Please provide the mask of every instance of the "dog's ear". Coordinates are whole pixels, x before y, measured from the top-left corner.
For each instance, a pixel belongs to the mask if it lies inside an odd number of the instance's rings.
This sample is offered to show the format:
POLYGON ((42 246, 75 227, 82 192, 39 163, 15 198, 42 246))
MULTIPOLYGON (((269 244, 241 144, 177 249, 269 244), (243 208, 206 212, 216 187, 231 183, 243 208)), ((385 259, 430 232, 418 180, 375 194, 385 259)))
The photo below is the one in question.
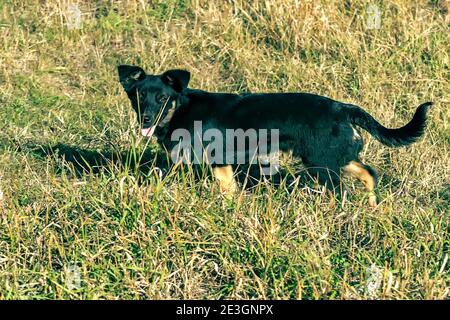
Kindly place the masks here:
POLYGON ((126 65, 119 65, 118 68, 119 80, 125 90, 126 91, 130 91, 128 90, 132 89, 136 82, 145 79, 146 75, 144 70, 141 68, 136 66, 126 65))
POLYGON ((172 87, 175 91, 180 92, 186 88, 187 88, 190 78, 190 74, 188 71, 177 69, 173 69, 175 70, 169 70, 165 72, 160 76, 163 82, 168 85, 172 87))

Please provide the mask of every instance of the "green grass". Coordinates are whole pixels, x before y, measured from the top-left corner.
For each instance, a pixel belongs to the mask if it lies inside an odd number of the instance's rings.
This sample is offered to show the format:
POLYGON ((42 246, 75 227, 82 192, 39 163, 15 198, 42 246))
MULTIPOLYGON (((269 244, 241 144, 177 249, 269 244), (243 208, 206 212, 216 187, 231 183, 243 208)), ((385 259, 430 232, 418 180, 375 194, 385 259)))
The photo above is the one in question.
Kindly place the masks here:
MULTIPOLYGON (((381 29, 369 30, 365 27, 366 2, 254 1, 252 6, 245 1, 153 1, 150 6, 141 1, 75 1, 83 13, 81 29, 67 30, 67 6, 63 1, 0 1, 0 299, 165 299, 169 298, 380 299, 448 299, 450 290, 449 259, 450 142, 448 9, 445 1, 383 1, 381 29), (171 168, 159 147, 140 138, 135 117, 117 80, 116 65, 120 63, 139 64, 154 74, 176 66, 192 71, 191 86, 212 91, 239 92, 307 91, 362 106, 386 126, 397 127, 409 120, 419 102, 435 101, 425 138, 409 148, 387 149, 366 134, 362 159, 380 171, 379 195, 381 202, 376 209, 367 208, 367 196, 356 181, 346 180, 349 196, 345 205, 332 206, 329 198, 298 182, 289 187, 295 175, 277 185, 262 183, 231 200, 223 198, 206 168, 199 179, 189 168, 171 168), (73 269, 80 271, 80 286, 72 286, 70 276, 73 269), (371 293, 367 288, 378 271, 380 287, 371 293), (154 166, 166 169, 161 180, 154 166)), ((286 168, 293 172, 302 166, 287 160, 286 168)))

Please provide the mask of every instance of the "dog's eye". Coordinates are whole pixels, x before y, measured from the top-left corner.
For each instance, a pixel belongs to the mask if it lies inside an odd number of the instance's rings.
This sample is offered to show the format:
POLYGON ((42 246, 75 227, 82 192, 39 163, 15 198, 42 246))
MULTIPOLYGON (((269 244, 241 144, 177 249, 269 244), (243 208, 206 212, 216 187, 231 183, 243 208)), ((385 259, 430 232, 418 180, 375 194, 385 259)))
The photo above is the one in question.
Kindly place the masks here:
POLYGON ((164 103, 168 98, 169 97, 165 94, 158 94, 156 97, 156 101, 159 103, 164 103))

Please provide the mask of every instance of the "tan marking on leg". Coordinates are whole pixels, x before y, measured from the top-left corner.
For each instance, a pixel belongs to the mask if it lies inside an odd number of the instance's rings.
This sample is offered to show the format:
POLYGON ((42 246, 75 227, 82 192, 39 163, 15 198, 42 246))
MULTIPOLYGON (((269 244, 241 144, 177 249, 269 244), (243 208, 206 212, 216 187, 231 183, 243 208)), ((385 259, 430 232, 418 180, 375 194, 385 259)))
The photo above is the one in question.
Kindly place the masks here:
POLYGON ((218 167, 214 167, 213 169, 213 173, 216 179, 218 180, 221 192, 222 192, 229 196, 233 194, 236 190, 237 188, 237 184, 234 178, 234 175, 233 170, 231 165, 226 165, 228 166, 218 167))
POLYGON ((374 207, 377 205, 377 201, 376 196, 374 192, 375 184, 375 179, 364 166, 363 164, 356 161, 352 161, 343 168, 344 172, 353 176, 360 180, 364 184, 365 188, 369 193, 369 199, 368 199, 370 207, 374 207))

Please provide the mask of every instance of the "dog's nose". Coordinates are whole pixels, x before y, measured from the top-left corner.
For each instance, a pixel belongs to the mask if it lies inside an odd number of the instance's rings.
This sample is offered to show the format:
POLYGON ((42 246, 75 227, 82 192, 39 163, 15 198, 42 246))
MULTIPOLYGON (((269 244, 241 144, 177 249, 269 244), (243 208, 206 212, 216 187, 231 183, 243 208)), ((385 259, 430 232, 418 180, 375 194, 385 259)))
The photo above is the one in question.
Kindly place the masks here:
POLYGON ((143 121, 147 123, 148 122, 150 122, 150 117, 148 116, 144 116, 143 119, 143 121))

